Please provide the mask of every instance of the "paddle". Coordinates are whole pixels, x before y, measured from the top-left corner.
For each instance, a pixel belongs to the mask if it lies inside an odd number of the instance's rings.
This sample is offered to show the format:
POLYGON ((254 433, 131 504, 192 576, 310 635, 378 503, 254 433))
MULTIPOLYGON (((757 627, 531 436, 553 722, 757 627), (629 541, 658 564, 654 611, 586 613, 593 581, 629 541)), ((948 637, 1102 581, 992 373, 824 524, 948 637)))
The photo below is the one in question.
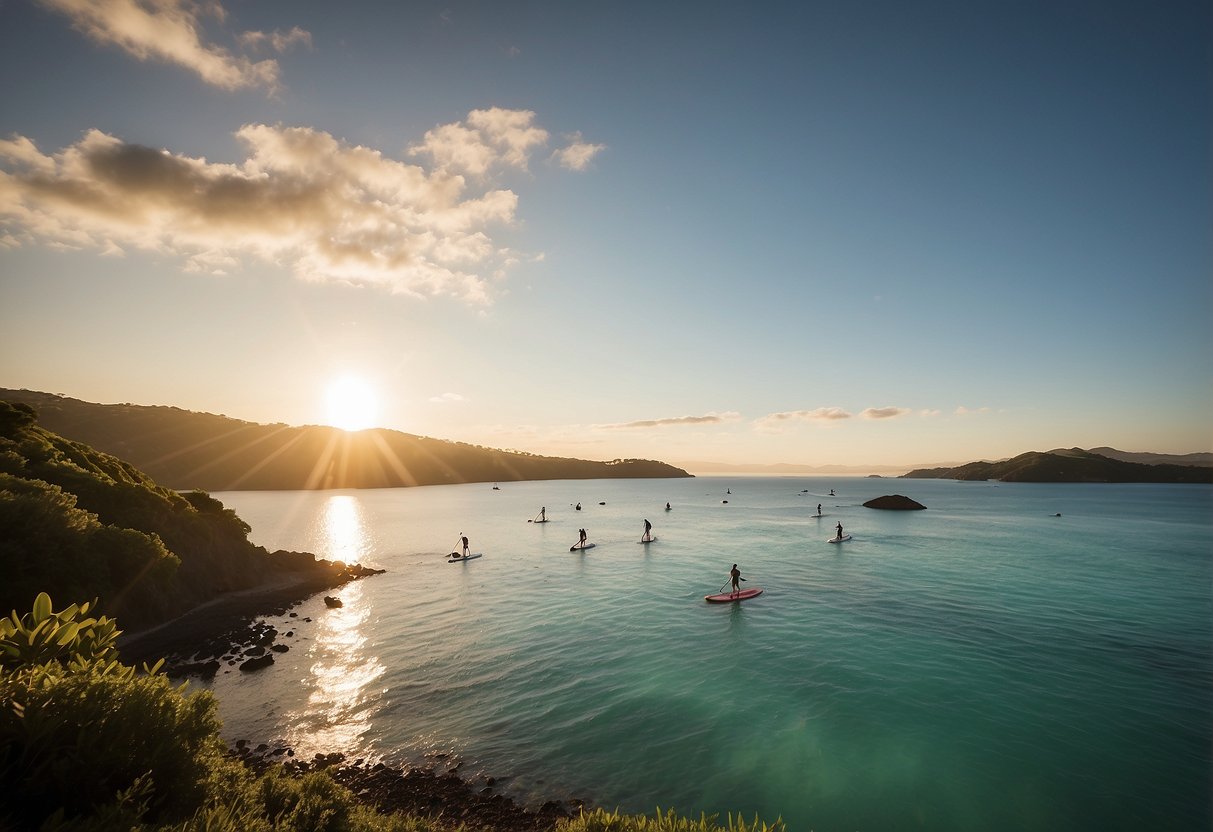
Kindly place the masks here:
MULTIPOLYGON (((731 578, 724 583, 721 587, 716 594, 719 594, 723 592, 724 588, 730 584, 732 579, 731 578)), ((746 581, 745 577, 738 577, 742 581, 746 581)))
MULTIPOLYGON (((454 547, 458 550, 462 543, 463 536, 461 531, 454 547)), ((452 551, 449 555, 449 557, 461 557, 457 551, 452 551)))

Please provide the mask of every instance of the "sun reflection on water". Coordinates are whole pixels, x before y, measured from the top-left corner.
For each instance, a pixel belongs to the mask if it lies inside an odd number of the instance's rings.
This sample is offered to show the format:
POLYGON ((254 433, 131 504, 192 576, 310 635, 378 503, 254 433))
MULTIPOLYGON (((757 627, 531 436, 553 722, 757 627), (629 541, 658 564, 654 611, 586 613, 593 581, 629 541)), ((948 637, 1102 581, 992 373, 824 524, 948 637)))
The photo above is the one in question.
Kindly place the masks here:
MULTIPOLYGON (((366 756, 367 743, 364 737, 370 729, 373 716, 380 706, 383 691, 372 684, 385 673, 385 667, 370 645, 367 634, 371 623, 371 606, 361 583, 356 581, 346 585, 336 594, 342 600, 342 607, 324 609, 318 616, 318 627, 312 639, 300 684, 309 691, 306 705, 286 719, 292 727, 288 742, 305 759, 315 753, 345 752, 366 756)), ((347 495, 333 495, 325 504, 322 521, 330 558, 350 563, 359 562, 367 544, 367 533, 358 499, 347 495)))
POLYGON ((328 498, 323 508, 320 521, 324 538, 327 545, 327 558, 348 563, 359 563, 370 543, 370 537, 364 520, 362 506, 356 497, 349 495, 333 495, 328 498))
POLYGON ((290 715, 286 721, 292 728, 289 744, 305 758, 315 753, 345 752, 365 755, 366 743, 363 738, 370 728, 373 716, 380 706, 382 690, 371 685, 386 672, 383 663, 368 647, 366 632, 370 616, 370 607, 358 582, 346 586, 341 592, 343 607, 326 610, 311 646, 301 684, 309 690, 307 702, 298 713, 290 715))

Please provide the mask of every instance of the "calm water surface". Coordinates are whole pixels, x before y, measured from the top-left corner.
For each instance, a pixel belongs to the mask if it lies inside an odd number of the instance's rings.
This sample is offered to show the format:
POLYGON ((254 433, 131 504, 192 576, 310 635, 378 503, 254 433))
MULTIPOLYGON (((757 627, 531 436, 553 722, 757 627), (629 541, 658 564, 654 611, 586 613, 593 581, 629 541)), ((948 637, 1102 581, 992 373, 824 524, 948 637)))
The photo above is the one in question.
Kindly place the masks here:
POLYGON ((389 573, 342 587, 343 609, 327 610, 318 597, 297 608, 298 618, 271 618, 292 648, 265 672, 220 674, 213 683, 228 738, 287 742, 304 755, 332 751, 398 762, 425 762, 443 753, 461 761, 464 776, 489 776, 522 801, 575 796, 628 811, 741 812, 785 819, 791 830, 1209 829, 1213 721, 1213 488, 1204 486, 1011 484, 862 479, 712 477, 682 480, 557 481, 337 492, 230 492, 215 495, 250 523, 255 543, 385 568, 389 573), (763 595, 742 604, 708 605, 702 596, 720 590, 734 561, 763 595), (905 494, 929 506, 925 512, 881 512, 861 508, 862 501, 887 493, 905 494), (462 532, 485 557, 465 563, 445 562, 462 532), (841 546, 826 543, 838 521, 855 537, 841 546), (597 547, 571 554, 580 526, 597 547), (658 541, 638 544, 647 517, 658 541), (529 523, 545 505, 551 523, 529 523), (810 517, 819 502, 827 518, 810 517))

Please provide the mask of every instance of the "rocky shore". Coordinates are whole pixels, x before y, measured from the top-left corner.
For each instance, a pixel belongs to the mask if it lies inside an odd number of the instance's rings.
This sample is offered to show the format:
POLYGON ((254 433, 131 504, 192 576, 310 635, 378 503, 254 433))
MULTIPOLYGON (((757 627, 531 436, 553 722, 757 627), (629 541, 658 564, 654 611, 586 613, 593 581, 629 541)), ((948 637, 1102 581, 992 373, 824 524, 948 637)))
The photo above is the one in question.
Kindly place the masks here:
POLYGON ((498 781, 491 777, 476 781, 464 779, 458 773, 459 764, 442 766, 440 759, 430 768, 398 767, 356 759, 351 761, 340 753, 316 754, 312 760, 295 760, 292 749, 281 747, 271 749, 263 743, 252 749, 246 741, 240 739, 232 752, 258 773, 271 764, 281 764, 288 773, 299 776, 312 771, 325 771, 337 782, 349 789, 357 799, 383 813, 400 812, 438 818, 452 828, 460 827, 498 832, 536 832, 553 829, 559 820, 575 816, 584 805, 583 801, 571 799, 562 803, 549 801, 534 809, 522 806, 498 790, 498 781))
MULTIPOLYGON (((298 618, 292 608, 320 593, 383 571, 354 566, 327 573, 293 573, 259 587, 223 596, 155 629, 124 635, 120 641, 121 658, 129 665, 165 659, 164 672, 173 677, 213 678, 220 670, 254 672, 273 664, 275 655, 289 650, 288 642, 295 634, 287 622, 311 623, 308 617, 298 618), (276 625, 265 619, 279 619, 276 625)), ((362 759, 347 760, 343 753, 318 754, 309 760, 297 759, 292 748, 237 740, 231 752, 258 773, 273 764, 281 764, 287 773, 298 776, 322 769, 364 803, 384 813, 401 812, 440 818, 451 826, 507 832, 536 832, 553 829, 558 820, 576 815, 585 803, 581 800, 549 801, 534 809, 523 806, 501 791, 497 778, 466 779, 457 772, 461 764, 439 756, 427 767, 398 767, 362 759)))
POLYGON ((285 615, 290 608, 319 593, 384 571, 357 565, 333 564, 319 560, 325 569, 286 572, 261 586, 224 595, 189 611, 180 617, 151 629, 121 636, 118 643, 121 658, 128 664, 151 663, 165 658, 165 672, 172 676, 213 677, 224 661, 239 660, 243 669, 252 670, 256 666, 244 667, 243 662, 260 658, 259 666, 271 665, 273 652, 281 652, 286 645, 274 645, 278 631, 259 618, 285 615))

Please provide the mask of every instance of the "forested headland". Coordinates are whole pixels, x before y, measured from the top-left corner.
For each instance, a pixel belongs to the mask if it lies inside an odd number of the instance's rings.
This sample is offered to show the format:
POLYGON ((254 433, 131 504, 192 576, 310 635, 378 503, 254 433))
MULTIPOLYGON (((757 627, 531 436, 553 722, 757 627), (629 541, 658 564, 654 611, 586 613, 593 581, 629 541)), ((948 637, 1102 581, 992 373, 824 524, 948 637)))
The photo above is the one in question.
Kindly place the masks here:
POLYGON ((223 593, 251 588, 281 577, 311 577, 338 582, 349 574, 347 566, 317 559, 307 553, 271 552, 248 541, 250 526, 204 491, 179 492, 165 487, 128 462, 56 434, 38 425, 36 412, 29 405, 0 401, 0 598, 0 612, 28 608, 39 592, 80 602, 100 597, 105 613, 120 616, 126 628, 138 629, 162 622, 223 593))
POLYGON ((331 427, 252 423, 215 414, 192 412, 173 407, 91 403, 64 396, 25 390, 0 389, 0 399, 32 405, 43 428, 126 460, 162 484, 174 489, 233 490, 292 490, 393 487, 481 482, 565 479, 691 477, 685 470, 658 461, 633 459, 598 461, 535 455, 431 438, 385 429, 371 429, 352 433, 331 427))

